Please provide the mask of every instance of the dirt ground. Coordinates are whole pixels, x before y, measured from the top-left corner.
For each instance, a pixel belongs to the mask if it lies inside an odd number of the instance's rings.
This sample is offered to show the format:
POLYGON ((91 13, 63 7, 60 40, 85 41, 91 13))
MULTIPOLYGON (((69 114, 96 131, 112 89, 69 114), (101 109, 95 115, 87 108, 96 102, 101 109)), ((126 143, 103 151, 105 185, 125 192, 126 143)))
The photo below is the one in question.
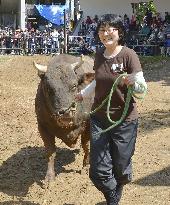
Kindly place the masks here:
MULTIPOLYGON (((44 179, 47 166, 43 144, 38 132, 34 110, 34 100, 37 87, 39 80, 37 73, 32 64, 33 60, 43 63, 47 63, 51 57, 47 56, 30 56, 26 57, 20 56, 5 56, 0 58, 0 157, 0 205, 104 205, 104 198, 91 183, 87 175, 81 175, 80 172, 82 165, 83 153, 78 143, 76 149, 70 149, 59 140, 56 140, 57 154, 57 158, 55 163, 56 175, 55 182, 50 185, 49 189, 43 189, 40 181, 44 179)), ((138 101, 138 107, 140 114, 140 125, 135 154, 133 158, 134 172, 133 182, 125 187, 122 199, 120 205, 170 205, 170 58, 169 61, 160 61, 155 64, 151 64, 144 69, 145 77, 148 83, 148 93, 144 101, 138 101)))

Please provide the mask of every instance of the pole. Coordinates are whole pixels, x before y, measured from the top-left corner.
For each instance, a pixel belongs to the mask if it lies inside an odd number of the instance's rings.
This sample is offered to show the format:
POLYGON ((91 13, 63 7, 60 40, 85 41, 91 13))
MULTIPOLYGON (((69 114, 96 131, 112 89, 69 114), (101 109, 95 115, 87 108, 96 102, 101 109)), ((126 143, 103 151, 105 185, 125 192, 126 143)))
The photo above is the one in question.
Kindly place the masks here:
POLYGON ((25 9, 26 11, 25 1, 21 0, 20 1, 20 28, 24 30, 25 28, 25 9))
POLYGON ((67 53, 67 39, 66 26, 66 11, 64 8, 64 53, 67 53))
POLYGON ((74 0, 74 28, 76 26, 77 22, 77 0, 74 0))

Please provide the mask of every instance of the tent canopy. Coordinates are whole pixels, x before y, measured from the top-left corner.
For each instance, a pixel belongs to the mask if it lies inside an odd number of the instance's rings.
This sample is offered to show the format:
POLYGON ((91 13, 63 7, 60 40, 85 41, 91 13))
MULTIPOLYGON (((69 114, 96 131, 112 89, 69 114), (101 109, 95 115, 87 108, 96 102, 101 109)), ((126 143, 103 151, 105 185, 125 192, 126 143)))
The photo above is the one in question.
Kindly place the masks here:
POLYGON ((64 24, 64 10, 67 10, 68 8, 68 6, 66 5, 35 5, 40 15, 52 23, 58 25, 64 24))

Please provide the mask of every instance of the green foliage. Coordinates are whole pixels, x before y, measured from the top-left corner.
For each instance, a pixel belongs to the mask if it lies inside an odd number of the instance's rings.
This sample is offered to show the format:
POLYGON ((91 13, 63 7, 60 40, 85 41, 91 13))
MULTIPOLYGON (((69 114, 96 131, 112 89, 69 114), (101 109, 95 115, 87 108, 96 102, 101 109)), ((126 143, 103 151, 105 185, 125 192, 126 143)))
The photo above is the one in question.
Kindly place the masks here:
POLYGON ((142 23, 147 11, 148 10, 152 12, 154 14, 156 14, 157 13, 156 6, 155 6, 153 1, 152 0, 148 2, 142 2, 135 4, 136 16, 137 21, 140 25, 142 23))
POLYGON ((148 4, 148 6, 147 6, 150 11, 154 14, 156 14, 157 13, 156 6, 155 6, 153 1, 149 1, 148 4))

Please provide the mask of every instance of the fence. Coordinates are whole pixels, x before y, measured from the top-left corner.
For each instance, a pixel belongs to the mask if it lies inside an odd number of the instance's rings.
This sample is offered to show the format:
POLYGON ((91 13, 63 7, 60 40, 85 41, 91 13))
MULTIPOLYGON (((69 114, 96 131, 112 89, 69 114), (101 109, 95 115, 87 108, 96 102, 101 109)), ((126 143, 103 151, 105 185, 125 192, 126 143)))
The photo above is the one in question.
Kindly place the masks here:
POLYGON ((26 55, 40 54, 49 54, 62 53, 64 49, 64 45, 63 40, 53 41, 50 37, 45 39, 40 37, 26 38, 21 38, 3 37, 5 38, 0 38, 0 55, 9 54, 21 55, 20 54, 26 55))
POLYGON ((89 36, 69 36, 68 39, 68 53, 73 54, 87 54, 95 51, 95 48, 96 46, 94 42, 94 38, 89 36))
POLYGON ((161 53, 161 47, 159 45, 147 44, 141 44, 139 45, 128 45, 128 47, 133 49, 137 54, 147 56, 152 55, 150 56, 160 55, 161 53))
MULTIPOLYGON (((13 38, 9 37, 11 38, 0 38, 0 55, 8 54, 21 55, 27 55, 42 54, 51 55, 49 54, 63 53, 64 51, 64 45, 63 40, 53 41, 52 39, 48 38, 44 40, 44 39, 39 37, 31 38, 13 38)), ((96 51, 96 47, 95 42, 93 37, 85 36, 68 36, 67 43, 68 43, 67 48, 67 52, 71 54, 88 54, 96 51)), ((135 50, 137 54, 146 56, 153 55, 170 55, 169 49, 168 49, 163 46, 159 46, 159 44, 142 44, 132 45, 128 44, 127 46, 135 50)))

